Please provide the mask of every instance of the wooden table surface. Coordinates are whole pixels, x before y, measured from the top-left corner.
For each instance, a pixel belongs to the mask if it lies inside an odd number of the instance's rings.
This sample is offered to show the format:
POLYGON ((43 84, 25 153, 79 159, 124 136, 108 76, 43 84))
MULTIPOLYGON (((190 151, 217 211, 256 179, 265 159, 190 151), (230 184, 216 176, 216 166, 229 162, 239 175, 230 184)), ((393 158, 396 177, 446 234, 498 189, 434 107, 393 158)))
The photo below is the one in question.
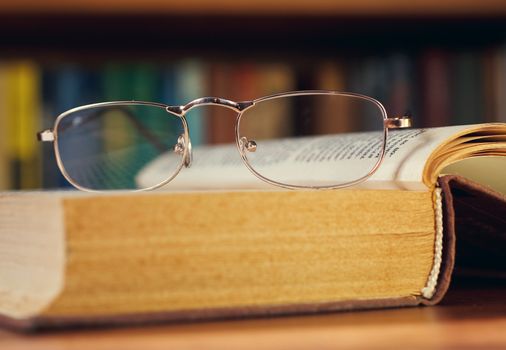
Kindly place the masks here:
POLYGON ((346 348, 359 349, 369 348, 373 349, 454 348, 458 349, 483 348, 487 349, 506 348, 506 285, 497 283, 479 286, 466 284, 451 288, 446 298, 438 306, 355 312, 349 312, 291 317, 279 317, 194 323, 154 325, 149 326, 100 329, 86 329, 24 334, 0 329, 0 349, 50 349, 54 350, 65 349, 138 349, 142 350, 155 349, 314 349, 346 348))

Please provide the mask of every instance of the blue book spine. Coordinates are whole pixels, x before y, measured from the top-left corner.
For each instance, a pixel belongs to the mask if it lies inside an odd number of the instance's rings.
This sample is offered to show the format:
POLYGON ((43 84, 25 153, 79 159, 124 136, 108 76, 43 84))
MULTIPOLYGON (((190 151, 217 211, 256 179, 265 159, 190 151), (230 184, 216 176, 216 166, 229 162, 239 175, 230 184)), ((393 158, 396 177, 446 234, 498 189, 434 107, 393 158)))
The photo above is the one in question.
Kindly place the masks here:
MULTIPOLYGON (((205 88, 206 84, 205 77, 205 68, 203 64, 196 60, 187 60, 175 65, 174 75, 176 95, 177 104, 186 104, 192 100, 206 95, 205 88)), ((186 116, 188 123, 192 145, 197 146, 207 143, 207 125, 206 108, 198 107, 189 112, 186 116)))

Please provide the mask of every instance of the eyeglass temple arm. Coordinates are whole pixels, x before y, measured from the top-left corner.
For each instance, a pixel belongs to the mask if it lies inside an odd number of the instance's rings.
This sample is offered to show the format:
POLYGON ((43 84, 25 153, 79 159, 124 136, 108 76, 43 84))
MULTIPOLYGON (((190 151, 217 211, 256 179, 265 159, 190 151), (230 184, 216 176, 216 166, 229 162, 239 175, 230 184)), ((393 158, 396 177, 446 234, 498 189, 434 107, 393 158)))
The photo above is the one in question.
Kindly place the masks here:
MULTIPOLYGON (((125 108, 120 106, 115 106, 117 107, 108 109, 109 112, 112 109, 118 109, 125 113, 131 123, 138 129, 141 134, 157 148, 161 152, 165 150, 165 148, 158 138, 147 128, 138 121, 135 117, 129 110, 125 108)), ((54 141, 54 130, 50 129, 47 129, 37 133, 37 140, 44 142, 50 142, 54 141)), ((101 116, 105 112, 102 110, 97 113, 92 114, 89 118, 86 118, 83 124, 90 122, 96 119, 101 116)), ((64 128, 60 131, 65 131, 67 128, 64 128)))
POLYGON ((412 119, 410 115, 403 115, 405 116, 397 117, 389 117, 384 120, 384 124, 386 128, 391 129, 399 129, 410 128, 412 125, 412 119))

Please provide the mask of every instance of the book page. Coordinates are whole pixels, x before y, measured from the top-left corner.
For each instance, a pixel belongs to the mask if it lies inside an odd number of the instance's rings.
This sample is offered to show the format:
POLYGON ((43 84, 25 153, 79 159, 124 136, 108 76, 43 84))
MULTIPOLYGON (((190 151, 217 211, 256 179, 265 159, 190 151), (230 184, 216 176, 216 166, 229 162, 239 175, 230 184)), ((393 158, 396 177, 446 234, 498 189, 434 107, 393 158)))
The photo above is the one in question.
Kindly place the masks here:
MULTIPOLYGON (((263 154, 269 156, 263 159, 263 170, 267 169, 290 182, 296 182, 314 172, 325 179, 343 181, 356 178, 365 161, 377 158, 382 145, 378 140, 378 133, 355 133, 314 137, 304 137, 292 139, 283 139, 272 141, 259 141, 263 154)), ((438 147, 460 135, 467 130, 475 130, 481 126, 468 125, 423 129, 412 129, 390 130, 384 160, 375 173, 367 180, 355 186, 360 188, 425 190, 427 186, 423 181, 423 174, 427 159, 438 147)), ((176 190, 181 189, 274 189, 277 188, 257 178, 244 164, 236 144, 194 147, 192 164, 190 168, 183 168, 176 178, 164 186, 164 189, 176 190)), ((172 152, 168 152, 149 164, 136 178, 140 185, 154 182, 145 180, 155 176, 163 179, 164 175, 164 164, 169 164, 168 158, 177 156, 172 152)))
POLYGON ((484 184, 498 192, 506 195, 506 183, 504 180, 504 171, 496 171, 499 169, 506 169, 506 157, 502 156, 492 156, 488 157, 483 157, 469 158, 449 165, 440 172, 444 174, 462 175, 469 179, 478 183, 484 184))

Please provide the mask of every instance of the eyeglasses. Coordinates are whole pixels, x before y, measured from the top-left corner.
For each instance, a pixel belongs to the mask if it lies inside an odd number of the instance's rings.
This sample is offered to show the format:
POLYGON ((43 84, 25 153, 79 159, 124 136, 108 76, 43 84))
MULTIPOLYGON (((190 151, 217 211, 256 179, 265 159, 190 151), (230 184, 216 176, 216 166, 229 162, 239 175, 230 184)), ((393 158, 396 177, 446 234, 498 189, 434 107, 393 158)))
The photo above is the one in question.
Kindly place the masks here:
MULTIPOLYGON (((89 191, 120 190, 151 190, 162 186, 173 180, 183 167, 198 166, 206 162, 205 151, 198 160, 199 152, 213 146, 192 147, 187 119, 191 110, 200 106, 212 105, 226 107, 238 113, 235 124, 235 144, 246 167, 258 178, 272 185, 292 189, 306 188, 321 189, 341 188, 357 184, 369 178, 379 167, 385 157, 388 130, 411 127, 411 119, 407 117, 388 117, 382 104, 373 98, 358 94, 329 91, 297 91, 268 96, 250 101, 236 102, 221 98, 205 97, 194 100, 183 106, 171 106, 159 103, 135 101, 120 101, 99 103, 78 107, 65 112, 57 117, 53 128, 38 132, 38 140, 53 142, 57 163, 64 177, 76 188, 89 191)), ((202 176, 206 176, 204 166, 202 176)))

